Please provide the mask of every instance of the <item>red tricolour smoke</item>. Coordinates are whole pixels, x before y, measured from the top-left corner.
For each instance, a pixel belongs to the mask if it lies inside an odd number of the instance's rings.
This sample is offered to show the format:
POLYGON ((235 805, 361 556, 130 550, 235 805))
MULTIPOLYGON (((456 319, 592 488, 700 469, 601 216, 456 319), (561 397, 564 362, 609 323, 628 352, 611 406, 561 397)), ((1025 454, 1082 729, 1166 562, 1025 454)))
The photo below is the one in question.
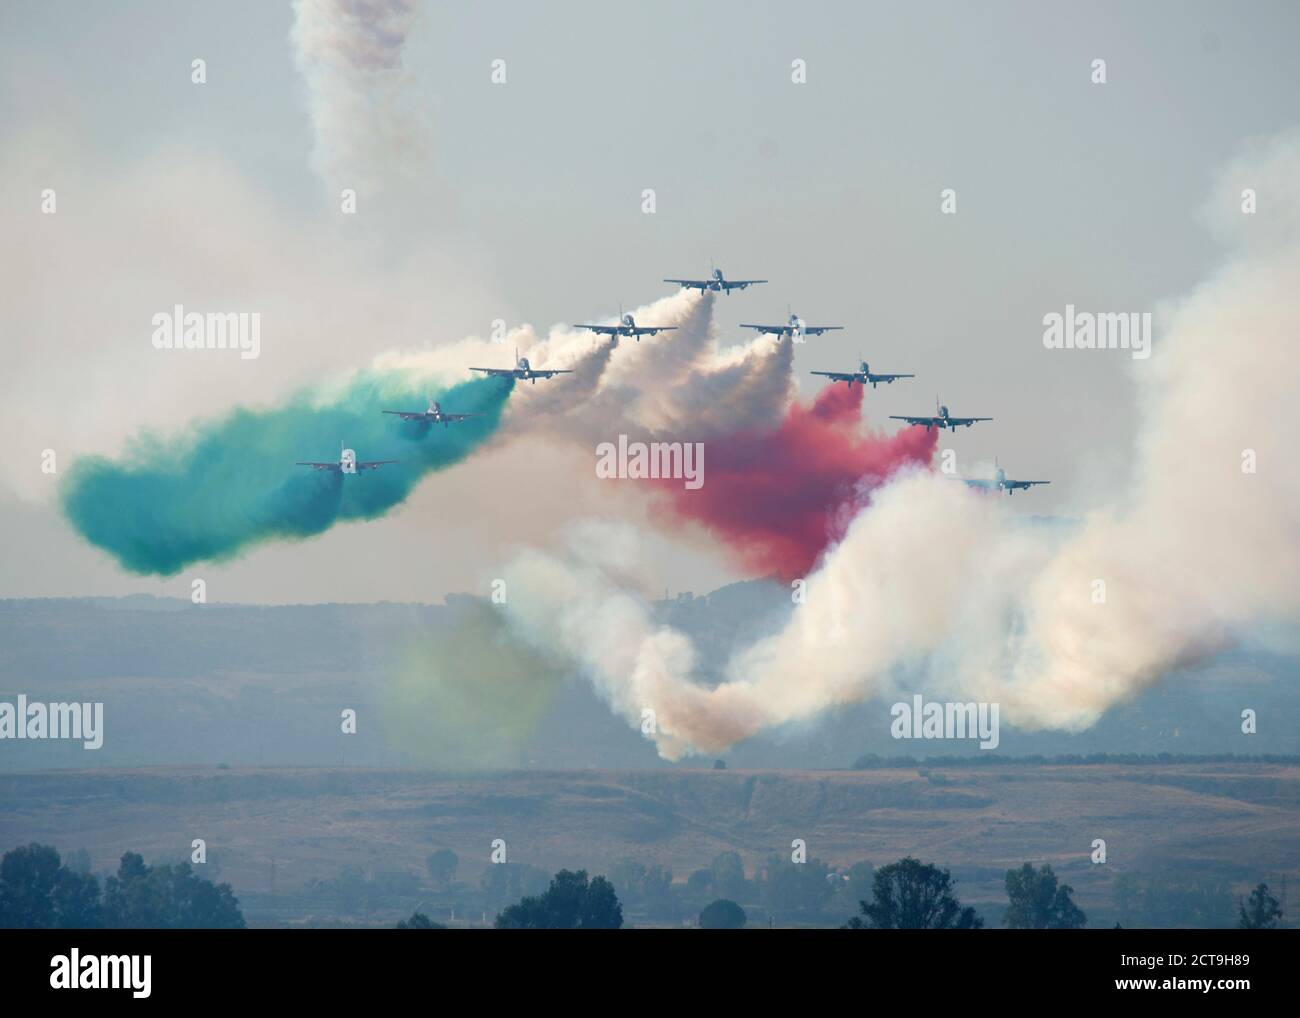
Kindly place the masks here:
POLYGON ((704 484, 697 490, 686 490, 680 481, 658 481, 668 498, 665 505, 677 516, 696 521, 724 541, 753 575, 777 575, 786 580, 807 575, 827 546, 838 540, 857 511, 869 501, 871 492, 901 467, 930 464, 939 433, 908 427, 893 435, 861 434, 858 427, 863 395, 861 387, 832 386, 822 391, 811 407, 794 402, 777 429, 742 432, 709 439, 704 444, 704 484))

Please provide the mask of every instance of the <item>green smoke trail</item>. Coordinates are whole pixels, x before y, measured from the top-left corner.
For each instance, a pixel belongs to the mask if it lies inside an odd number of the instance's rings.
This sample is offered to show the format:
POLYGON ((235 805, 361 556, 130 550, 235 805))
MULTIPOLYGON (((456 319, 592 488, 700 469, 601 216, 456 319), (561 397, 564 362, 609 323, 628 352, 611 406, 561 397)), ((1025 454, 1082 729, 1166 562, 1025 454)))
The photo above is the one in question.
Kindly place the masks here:
POLYGON ((504 608, 477 599, 460 598, 441 611, 448 616, 437 625, 414 629, 394 670, 374 686, 383 730, 388 743, 403 752, 413 764, 440 768, 515 767, 525 763, 527 747, 547 715, 564 681, 565 671, 560 660, 514 637, 505 621, 504 608))
POLYGON ((494 433, 514 381, 507 379, 473 379, 439 393, 404 374, 363 373, 338 390, 305 390, 270 409, 237 409, 214 422, 200 423, 176 439, 149 433, 135 437, 121 461, 89 456, 74 463, 60 490, 64 514, 83 537, 111 554, 124 569, 140 574, 172 575, 194 562, 230 559, 258 543, 279 539, 301 539, 323 532, 339 521, 380 517, 405 499, 425 474, 461 461, 494 433), (396 459, 400 462, 351 476, 294 465, 297 461, 338 461, 341 442, 355 451, 358 460, 396 459), (382 409, 422 411, 431 395, 449 412, 483 414, 449 426, 382 415, 382 409))

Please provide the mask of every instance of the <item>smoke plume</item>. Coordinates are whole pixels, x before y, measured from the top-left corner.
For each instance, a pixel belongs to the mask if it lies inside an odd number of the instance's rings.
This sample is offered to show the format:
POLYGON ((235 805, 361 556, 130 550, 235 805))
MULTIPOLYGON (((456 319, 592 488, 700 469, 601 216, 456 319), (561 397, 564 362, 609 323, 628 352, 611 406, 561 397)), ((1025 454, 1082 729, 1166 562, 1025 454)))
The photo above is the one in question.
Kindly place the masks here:
POLYGON ((307 104, 315 140, 312 156, 313 167, 333 193, 347 186, 360 191, 363 200, 393 184, 416 184, 431 158, 426 120, 411 105, 416 94, 403 69, 403 52, 416 20, 416 5, 410 0, 296 0, 294 25, 291 34, 296 64, 307 85, 307 104))
POLYGON ((915 428, 903 429, 892 435, 862 435, 859 429, 863 390, 835 385, 823 389, 810 407, 792 402, 778 427, 719 435, 706 442, 706 481, 699 490, 687 490, 679 481, 656 481, 673 516, 698 522, 728 545, 751 575, 776 575, 786 580, 807 575, 828 545, 842 537, 851 518, 870 501, 870 493, 899 469, 930 463, 939 433, 915 428))
POLYGON ((299 539, 320 533, 340 521, 378 518, 403 501, 425 475, 459 462, 494 433, 511 386, 510 380, 471 380, 437 394, 448 411, 483 414, 449 427, 380 414, 382 409, 423 411, 429 388, 415 376, 366 372, 335 388, 300 392, 268 410, 238 409, 212 422, 199 423, 176 437, 148 433, 136 438, 119 461, 97 456, 75 462, 60 493, 65 516, 85 539, 110 553, 124 569, 141 574, 172 575, 196 561, 221 561, 270 539, 299 539), (342 443, 355 450, 358 460, 395 459, 399 462, 351 476, 294 465, 301 461, 338 462, 342 443))
MULTIPOLYGON (((519 632, 566 652, 613 708, 635 726, 651 711, 655 744, 665 758, 717 751, 767 728, 816 717, 835 706, 891 693, 891 677, 901 665, 929 664, 927 695, 999 702, 1003 719, 1016 726, 1080 729, 1178 667, 1194 665, 1237 641, 1272 631, 1294 632, 1300 610, 1300 474, 1290 461, 1278 415, 1300 404, 1300 373, 1294 370, 1300 271, 1300 141, 1292 136, 1227 170, 1214 206, 1235 211, 1240 180, 1260 181, 1280 210, 1258 229, 1239 212, 1218 217, 1235 252, 1225 267, 1186 298, 1160 312, 1151 360, 1132 363, 1141 401, 1133 481, 1101 494, 1078 526, 1067 529, 1038 527, 1011 513, 1005 500, 983 498, 942 477, 903 470, 875 492, 807 580, 806 595, 782 630, 734 653, 723 681, 710 687, 698 681, 696 652, 686 635, 656 622, 636 580, 647 573, 634 531, 584 533, 561 555, 526 554, 513 565, 526 597, 512 606, 519 632)), ((1112 353, 1075 351, 1061 356, 1108 356, 1112 353)))

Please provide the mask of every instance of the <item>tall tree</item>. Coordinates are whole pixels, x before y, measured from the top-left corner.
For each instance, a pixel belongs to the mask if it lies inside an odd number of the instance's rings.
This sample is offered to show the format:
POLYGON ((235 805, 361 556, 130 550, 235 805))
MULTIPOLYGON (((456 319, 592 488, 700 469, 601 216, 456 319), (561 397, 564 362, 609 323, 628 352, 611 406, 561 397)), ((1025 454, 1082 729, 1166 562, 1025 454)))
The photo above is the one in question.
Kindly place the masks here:
POLYGON ((55 928, 58 918, 54 895, 62 869, 58 852, 50 846, 33 843, 7 852, 0 862, 0 928, 55 928))
POLYGON ((91 873, 65 868, 60 871, 53 895, 57 927, 65 929, 92 929, 102 926, 101 890, 98 879, 91 873))
POLYGON ((544 893, 534 897, 525 897, 502 911, 497 917, 495 927, 501 929, 616 929, 622 927, 622 909, 613 887, 605 877, 599 876, 589 881, 586 872, 562 870, 557 873, 544 893))
POLYGON ((195 928, 243 928, 245 923, 229 884, 216 885, 195 875, 189 864, 146 866, 141 856, 135 853, 127 853, 122 856, 117 874, 108 878, 104 891, 104 924, 110 928, 188 929, 195 928))
POLYGON ((1247 901, 1240 905, 1238 927, 1244 929, 1271 929, 1278 928, 1282 915, 1279 901, 1269 893, 1267 884, 1261 882, 1252 892, 1247 901))
POLYGON ((1039 870, 1027 862, 1018 870, 1007 870, 1005 884, 1009 900, 1009 906, 1002 921, 1008 928, 1033 929, 1067 929, 1082 928, 1086 922, 1086 916, 1072 901, 1073 888, 1068 885, 1060 885, 1050 865, 1045 865, 1039 870))
POLYGON ((876 870, 873 880, 873 900, 859 902, 862 915, 851 918, 844 928, 861 929, 974 929, 983 927, 983 921, 971 906, 962 907, 952 892, 953 882, 949 872, 909 857, 876 870))

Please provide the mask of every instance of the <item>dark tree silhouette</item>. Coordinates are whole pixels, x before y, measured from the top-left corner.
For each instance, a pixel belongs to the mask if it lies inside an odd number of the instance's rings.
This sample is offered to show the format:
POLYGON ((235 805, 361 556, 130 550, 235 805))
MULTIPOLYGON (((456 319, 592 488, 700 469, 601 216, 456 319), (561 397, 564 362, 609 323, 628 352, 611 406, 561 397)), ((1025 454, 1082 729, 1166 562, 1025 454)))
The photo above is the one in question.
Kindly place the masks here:
POLYGON ((426 868, 434 885, 440 889, 445 889, 450 886, 458 867, 459 860, 457 855, 453 850, 443 848, 436 851, 426 858, 426 868))
POLYGON ((740 929, 745 926, 747 919, 746 913, 739 905, 732 901, 725 899, 719 899, 706 906, 699 915, 699 924, 701 929, 740 929))
POLYGON ((862 915, 851 918, 844 928, 859 929, 974 929, 983 927, 983 921, 972 907, 962 907, 952 893, 952 879, 949 872, 908 857, 876 870, 873 880, 873 900, 859 902, 862 915))
POLYGON ((1267 884, 1261 882, 1252 892, 1248 899, 1240 905, 1238 927, 1244 929, 1273 929, 1279 927, 1282 913, 1278 900, 1269 893, 1267 884))
POLYGON ((1086 916, 1074 903, 1071 896, 1074 890, 1068 885, 1060 885, 1050 865, 1045 865, 1038 871, 1027 861, 1020 870, 1007 870, 1005 884, 1010 904, 1002 922, 1009 928, 1034 929, 1081 929, 1086 923, 1086 916))
POLYGON ((55 890, 59 883, 62 869, 59 854, 53 847, 33 843, 7 852, 0 862, 0 926, 7 928, 55 928, 58 924, 55 890))
POLYGON ((400 920, 396 925, 395 929, 437 929, 442 930, 448 928, 443 924, 437 923, 430 920, 427 915, 416 910, 408 919, 400 920))
POLYGON ((586 872, 562 870, 557 873, 544 893, 534 897, 525 897, 502 911, 496 918, 495 926, 499 929, 618 929, 623 925, 622 909, 613 887, 605 877, 599 876, 589 881, 586 872))
POLYGON ((60 871, 59 878, 54 890, 54 901, 58 927, 66 929, 90 929, 102 926, 103 916, 101 902, 101 891, 98 879, 90 873, 65 868, 60 871))
POLYGON ((103 908, 105 925, 111 928, 189 929, 196 928, 243 928, 245 923, 229 884, 216 885, 195 875, 187 862, 174 865, 145 866, 141 855, 128 852, 122 857, 117 875, 108 878, 105 884, 103 908))
POLYGON ((35 928, 242 928, 245 924, 229 885, 216 885, 195 875, 188 863, 148 867, 136 852, 123 855, 118 873, 105 882, 102 899, 99 882, 93 875, 61 866, 58 852, 53 847, 34 844, 8 852, 0 862, 0 926, 35 928))

